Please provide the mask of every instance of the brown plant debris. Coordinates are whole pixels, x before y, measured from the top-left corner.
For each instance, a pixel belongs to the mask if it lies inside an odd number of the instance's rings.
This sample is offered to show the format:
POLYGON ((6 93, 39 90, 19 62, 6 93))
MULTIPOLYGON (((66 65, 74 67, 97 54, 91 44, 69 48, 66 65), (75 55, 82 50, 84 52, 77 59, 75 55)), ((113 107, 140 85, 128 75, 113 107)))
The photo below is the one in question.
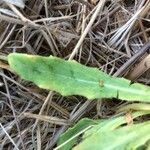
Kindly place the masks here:
MULTIPOLYGON (((113 116, 117 110, 116 107, 124 105, 124 102, 115 99, 107 101, 103 100, 97 101, 89 101, 82 97, 78 96, 64 97, 52 91, 48 91, 38 88, 32 83, 21 79, 16 74, 11 72, 7 62, 7 54, 14 52, 18 52, 30 54, 46 56, 52 55, 66 59, 74 59, 85 65, 98 68, 111 75, 118 76, 126 76, 128 73, 128 78, 135 80, 136 78, 144 84, 150 84, 150 74, 147 72, 150 67, 150 58, 149 54, 150 44, 150 15, 149 11, 150 5, 150 0, 117 0, 113 1, 109 0, 45 0, 14 0, 4 0, 0 2, 0 149, 13 149, 22 150, 43 149, 48 150, 54 148, 59 137, 65 130, 77 121, 84 117, 95 118, 107 118, 113 116), (145 53, 147 55, 144 59, 145 53)), ((129 124, 132 122, 132 117, 130 114, 126 116, 129 124)))

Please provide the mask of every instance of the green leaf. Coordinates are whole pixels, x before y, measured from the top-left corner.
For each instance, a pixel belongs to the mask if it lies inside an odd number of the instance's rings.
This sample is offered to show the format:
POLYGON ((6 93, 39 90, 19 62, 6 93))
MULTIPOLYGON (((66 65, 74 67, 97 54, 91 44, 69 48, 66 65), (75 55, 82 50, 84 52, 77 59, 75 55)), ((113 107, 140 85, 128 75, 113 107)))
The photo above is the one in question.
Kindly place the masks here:
POLYGON ((94 125, 98 123, 98 121, 86 118, 85 118, 83 119, 82 119, 76 124, 71 128, 68 129, 65 133, 61 135, 58 141, 57 145, 59 146, 67 141, 68 141, 66 144, 62 145, 59 149, 60 150, 70 150, 76 143, 77 145, 78 139, 78 137, 75 137, 73 136, 77 136, 75 135, 81 132, 81 131, 85 129, 91 125, 94 125), (71 139, 73 137, 74 137, 75 138, 71 139), (71 140, 69 141, 67 140, 71 140))
POLYGON ((95 68, 87 67, 75 61, 66 61, 62 59, 53 56, 47 57, 38 56, 23 54, 13 53, 8 55, 8 61, 13 71, 14 71, 24 79, 34 82, 37 85, 42 88, 56 91, 64 96, 75 95, 79 95, 87 97, 88 99, 103 98, 117 98, 125 100, 130 100, 150 102, 150 87, 140 84, 136 83, 132 84, 128 79, 112 77, 95 68))
MULTIPOLYGON (((100 130, 101 132, 104 131, 112 131, 118 128, 127 123, 125 117, 126 116, 117 116, 119 117, 114 117, 107 119, 99 120, 99 124, 94 126, 94 127, 86 131, 84 135, 83 134, 83 138, 89 137, 94 133, 95 133, 100 130)), ((134 119, 141 116, 150 114, 150 111, 138 111, 140 112, 135 112, 131 115, 132 117, 132 119, 134 119)))
POLYGON ((75 150, 92 150, 90 149, 97 150, 134 150, 143 145, 150 139, 150 133, 149 135, 150 129, 150 121, 147 121, 147 122, 136 124, 126 126, 118 128, 114 130, 101 130, 101 128, 91 135, 85 139, 78 145, 74 148, 72 149, 75 150))
MULTIPOLYGON (((143 124, 140 123, 135 125, 126 125, 126 120, 124 115, 122 116, 118 116, 107 119, 94 120, 88 119, 86 118, 81 120, 71 128, 69 128, 66 132, 61 135, 58 141, 58 147, 55 149, 64 150, 69 150, 73 148, 73 146, 79 142, 79 135, 81 136, 81 132, 83 134, 81 143, 74 148, 75 149, 87 150, 93 148, 93 150, 101 149, 103 150, 107 149, 105 150, 111 149, 111 147, 115 149, 121 149, 125 150, 127 146, 129 149, 135 149, 135 147, 145 146, 147 145, 143 145, 150 139, 149 131, 150 131, 149 125, 150 127, 150 121, 148 124, 147 122, 143 124), (137 131, 139 130, 140 132, 137 131)), ((131 114, 133 119, 145 115, 150 114, 150 111, 138 111, 140 112, 135 112, 131 114)))
POLYGON ((127 112, 131 110, 142 111, 150 111, 150 104, 148 103, 131 103, 133 104, 128 104, 121 107, 117 109, 117 112, 125 112, 126 111, 127 112))

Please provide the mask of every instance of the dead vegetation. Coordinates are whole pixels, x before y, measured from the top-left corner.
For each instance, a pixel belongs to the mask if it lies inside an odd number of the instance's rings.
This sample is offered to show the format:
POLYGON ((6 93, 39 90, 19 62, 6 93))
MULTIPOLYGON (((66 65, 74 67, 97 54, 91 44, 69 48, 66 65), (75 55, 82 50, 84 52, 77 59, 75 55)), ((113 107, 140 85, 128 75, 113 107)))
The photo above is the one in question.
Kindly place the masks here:
POLYGON ((28 82, 20 79, 18 76, 10 72, 6 57, 9 53, 18 52, 46 56, 52 55, 67 59, 74 59, 88 66, 96 67, 111 75, 120 76, 125 76, 129 78, 146 84, 150 84, 150 76, 149 72, 150 64, 150 58, 149 54, 150 44, 150 1, 148 0, 87 0, 53 0, 49 1, 45 0, 25 0, 25 7, 23 8, 14 5, 5 0, 0 3, 0 149, 43 149, 47 150, 52 149, 56 146, 56 142, 61 133, 66 130, 69 126, 83 117, 98 118, 104 118, 116 113, 116 107, 120 106, 122 102, 117 100, 101 101, 88 101, 84 98, 78 96, 64 97, 54 92, 43 90, 28 82))

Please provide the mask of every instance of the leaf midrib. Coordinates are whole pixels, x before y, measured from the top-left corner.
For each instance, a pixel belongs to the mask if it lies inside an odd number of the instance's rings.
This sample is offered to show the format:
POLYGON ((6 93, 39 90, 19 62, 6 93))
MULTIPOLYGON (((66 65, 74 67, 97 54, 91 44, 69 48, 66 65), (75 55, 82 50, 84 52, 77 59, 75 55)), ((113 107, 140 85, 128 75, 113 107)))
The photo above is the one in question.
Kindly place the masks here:
POLYGON ((91 81, 77 78, 75 78, 65 75, 56 73, 50 72, 54 77, 54 75, 60 77, 67 79, 74 80, 75 80, 80 83, 81 82, 89 84, 98 85, 99 85, 100 88, 104 88, 113 89, 113 90, 127 92, 140 95, 149 95, 144 91, 143 93, 143 90, 136 89, 131 87, 131 90, 130 88, 129 90, 130 86, 129 84, 128 87, 118 86, 115 85, 110 83, 109 84, 105 82, 103 82, 103 87, 101 87, 99 82, 104 80, 95 81, 91 81))

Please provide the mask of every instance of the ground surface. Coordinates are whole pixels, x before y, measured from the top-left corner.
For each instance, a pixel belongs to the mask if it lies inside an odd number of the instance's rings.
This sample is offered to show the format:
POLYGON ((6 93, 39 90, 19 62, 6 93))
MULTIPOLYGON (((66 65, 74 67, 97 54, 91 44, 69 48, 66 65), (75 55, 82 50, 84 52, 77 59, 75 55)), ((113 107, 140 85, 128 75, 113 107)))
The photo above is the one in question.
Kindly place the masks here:
POLYGON ((83 64, 89 66, 96 67, 111 75, 119 76, 123 76, 134 81, 140 82, 146 85, 150 84, 150 73, 149 75, 150 59, 149 53, 150 45, 150 0, 116 0, 112 1, 108 0, 88 0, 52 0, 48 1, 34 0, 25 0, 25 7, 21 8, 17 6, 8 3, 4 0, 0 5, 0 149, 24 149, 44 149, 49 150, 56 146, 56 142, 61 133, 63 132, 72 124, 85 116, 91 118, 106 118, 112 116, 116 111, 118 106, 124 105, 124 101, 114 100, 89 101, 85 98, 79 96, 63 97, 57 93, 40 89, 32 83, 22 80, 15 74, 10 72, 9 67, 5 58, 9 53, 16 52, 31 54, 36 54, 44 56, 54 55, 66 59, 74 59, 83 64))

